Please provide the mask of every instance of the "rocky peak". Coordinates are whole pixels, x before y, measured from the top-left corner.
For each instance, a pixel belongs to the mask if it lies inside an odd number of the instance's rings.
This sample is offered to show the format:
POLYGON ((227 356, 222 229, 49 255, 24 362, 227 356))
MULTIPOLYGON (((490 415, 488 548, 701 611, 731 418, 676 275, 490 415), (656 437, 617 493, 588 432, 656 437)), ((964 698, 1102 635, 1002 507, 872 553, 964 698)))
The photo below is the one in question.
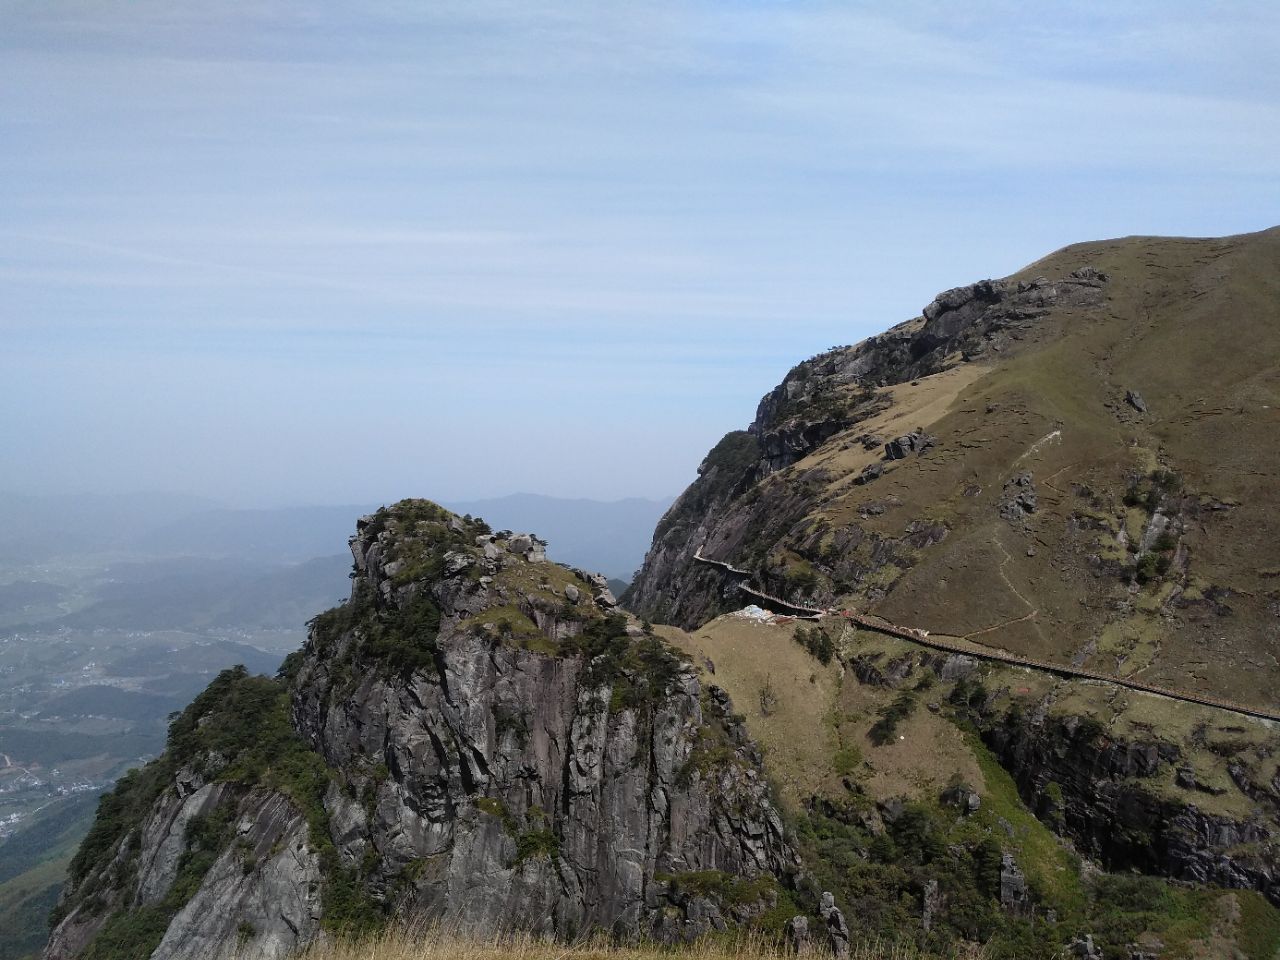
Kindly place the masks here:
MULTIPOLYGON (((543 541, 533 534, 491 530, 482 520, 457 516, 426 500, 407 500, 358 520, 356 534, 349 541, 354 560, 352 595, 347 604, 316 619, 312 642, 346 644, 337 656, 360 656, 363 649, 376 659, 411 648, 434 650, 437 636, 459 630, 476 630, 522 644, 554 643, 579 633, 583 626, 617 605, 603 576, 550 562, 543 541), (366 629, 356 629, 363 619, 366 629)), ((422 656, 407 656, 411 666, 426 663, 422 656)))
POLYGON ((355 565, 351 600, 313 619, 306 647, 290 657, 277 681, 238 674, 220 679, 177 724, 167 752, 142 779, 122 783, 70 889, 46 957, 275 960, 331 930, 367 931, 395 916, 446 922, 483 933, 521 928, 568 937, 593 928, 679 941, 779 911, 789 914, 797 863, 761 772, 761 756, 722 691, 703 688, 694 668, 645 628, 616 611, 604 577, 548 562, 542 542, 530 534, 491 531, 481 520, 453 515, 428 501, 411 499, 361 519, 350 542, 355 565))

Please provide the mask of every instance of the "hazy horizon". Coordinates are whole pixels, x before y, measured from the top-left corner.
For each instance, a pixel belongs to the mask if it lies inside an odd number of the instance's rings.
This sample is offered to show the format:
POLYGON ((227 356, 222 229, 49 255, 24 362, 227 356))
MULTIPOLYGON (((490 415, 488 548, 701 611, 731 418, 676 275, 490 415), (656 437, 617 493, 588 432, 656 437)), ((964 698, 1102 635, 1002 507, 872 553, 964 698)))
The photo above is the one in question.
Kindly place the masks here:
POLYGON ((1280 9, 1264 2, 1233 4, 1231 17, 1192 3, 1107 6, 903 3, 884 10, 815 0, 644 4, 539 2, 265 4, 0 0, 0 333, 0 465, 10 486, 40 492, 178 490, 239 504, 338 504, 408 495, 470 501, 522 490, 596 499, 673 496, 724 432, 746 426, 759 399, 800 359, 911 318, 941 289, 1008 273, 1066 243, 1126 234, 1223 235, 1270 227, 1280 215, 1259 198, 1280 196, 1280 74, 1271 65, 1280 9))
POLYGON ((84 488, 57 492, 23 489, 13 486, 0 486, 0 502, 15 498, 42 499, 66 499, 85 498, 139 500, 161 498, 191 502, 193 510, 270 511, 322 508, 345 508, 361 509, 379 505, 389 505, 404 499, 428 499, 445 504, 471 504, 481 502, 497 503, 522 498, 542 498, 566 503, 577 502, 613 505, 634 502, 654 504, 669 503, 678 496, 679 492, 656 496, 597 497, 563 497, 526 490, 517 490, 485 497, 451 496, 436 496, 429 492, 407 490, 392 496, 369 496, 329 501, 315 500, 259 500, 253 501, 222 499, 182 490, 168 489, 141 489, 106 492, 84 488))

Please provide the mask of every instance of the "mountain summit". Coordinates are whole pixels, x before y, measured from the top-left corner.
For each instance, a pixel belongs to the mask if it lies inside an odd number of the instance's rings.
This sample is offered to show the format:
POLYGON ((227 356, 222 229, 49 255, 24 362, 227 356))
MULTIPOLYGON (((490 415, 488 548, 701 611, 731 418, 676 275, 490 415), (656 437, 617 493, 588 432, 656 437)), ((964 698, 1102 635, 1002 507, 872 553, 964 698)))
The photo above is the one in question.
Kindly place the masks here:
POLYGON ((1273 701, 1280 684, 1280 630, 1276 618, 1280 549, 1280 508, 1273 479, 1280 471, 1280 230, 1214 240, 1135 238, 1073 245, 1005 278, 942 292, 916 318, 855 346, 831 351, 801 363, 763 400, 748 430, 727 435, 705 459, 698 479, 662 519, 644 565, 625 600, 631 609, 654 620, 692 628, 742 601, 718 572, 694 561, 696 551, 750 569, 766 592, 810 606, 850 605, 940 634, 981 637, 1013 652, 1130 673, 1261 704, 1273 701))

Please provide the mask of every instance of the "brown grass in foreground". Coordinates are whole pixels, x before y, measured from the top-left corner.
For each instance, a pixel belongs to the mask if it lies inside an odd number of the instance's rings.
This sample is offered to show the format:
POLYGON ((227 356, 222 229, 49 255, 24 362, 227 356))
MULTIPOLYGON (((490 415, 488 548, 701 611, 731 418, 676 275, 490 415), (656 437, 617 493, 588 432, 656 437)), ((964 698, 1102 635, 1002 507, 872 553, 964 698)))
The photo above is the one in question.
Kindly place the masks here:
MULTIPOLYGON (((792 952, 764 939, 744 937, 732 942, 703 941, 695 944, 667 947, 655 945, 637 946, 612 943, 598 938, 567 944, 523 934, 481 938, 473 938, 432 929, 399 928, 369 938, 316 945, 303 954, 304 960, 780 960, 797 956, 792 952)), ((913 945, 874 940, 852 945, 851 960, 927 960, 913 945)), ((982 960, 983 954, 979 947, 969 951, 953 954, 949 960, 982 960)), ((808 955, 816 959, 831 955, 823 948, 808 955)))

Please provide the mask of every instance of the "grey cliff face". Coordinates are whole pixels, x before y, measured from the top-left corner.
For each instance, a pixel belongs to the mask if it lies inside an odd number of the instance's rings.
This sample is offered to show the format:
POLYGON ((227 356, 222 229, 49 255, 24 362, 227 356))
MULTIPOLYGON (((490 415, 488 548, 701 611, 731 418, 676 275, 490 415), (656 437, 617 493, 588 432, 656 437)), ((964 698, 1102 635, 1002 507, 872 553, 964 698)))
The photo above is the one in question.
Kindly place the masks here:
MULTIPOLYGON (((70 886, 45 958, 65 960, 81 955, 100 933, 115 940, 126 926, 153 960, 277 960, 322 937, 339 889, 344 910, 360 909, 365 917, 442 921, 482 934, 517 929, 568 938, 595 929, 676 942, 746 921, 774 907, 800 870, 760 769, 763 761, 721 690, 703 688, 694 670, 659 641, 611 610, 616 603, 603 578, 545 562, 539 542, 525 535, 498 536, 442 521, 420 505, 401 516, 363 519, 352 542, 356 571, 352 602, 316 620, 311 639, 283 682, 238 675, 281 703, 278 735, 293 744, 286 763, 309 772, 299 780, 247 774, 244 757, 193 747, 198 763, 170 768, 153 799, 92 869, 70 886), (726 893, 749 881, 750 898, 704 890, 708 876, 726 893), (140 920, 166 917, 149 942, 140 920)), ((203 743, 209 716, 184 715, 185 735, 203 743)))
MULTIPOLYGON (((709 869, 746 877, 791 875, 796 865, 758 769, 760 757, 719 701, 706 695, 692 670, 680 665, 664 694, 653 703, 617 709, 614 685, 594 679, 584 659, 554 657, 501 644, 468 628, 457 613, 502 601, 480 582, 454 580, 434 587, 445 616, 438 642, 437 671, 392 678, 369 676, 344 689, 324 658, 311 656, 302 669, 294 702, 295 726, 332 767, 347 773, 349 792, 331 791, 328 803, 335 843, 347 864, 378 857, 370 886, 405 914, 448 921, 476 931, 522 928, 560 936, 600 927, 682 939, 706 926, 672 907, 670 876, 709 869), (732 759, 714 766, 700 765, 699 750, 711 725, 721 730, 732 759)), ((384 590, 383 548, 376 539, 355 539, 356 567, 397 604, 409 596, 384 590)), ((547 624, 553 637, 564 634, 566 623, 547 624)), ((606 607, 612 599, 600 591, 596 602, 606 607)))
MULTIPOLYGON (((108 908, 120 905, 125 898, 120 887, 130 879, 130 850, 137 847, 132 904, 136 908, 153 909, 170 893, 191 850, 188 831, 196 820, 213 815, 221 803, 234 803, 235 837, 208 871, 194 896, 171 920, 160 944, 150 955, 155 960, 275 960, 312 941, 319 931, 319 864, 308 843, 307 824, 287 797, 263 790, 237 800, 226 783, 203 783, 199 776, 183 770, 155 804, 141 831, 122 838, 106 867, 82 881, 100 888, 108 908)), ((78 956, 108 922, 111 910, 94 910, 93 899, 80 903, 53 931, 44 955, 51 960, 78 956)))
MULTIPOLYGON (((1036 810, 1059 821, 1062 829, 1084 853, 1111 869, 1136 869, 1177 879, 1231 888, 1256 889, 1280 906, 1280 854, 1273 818, 1261 814, 1245 821, 1207 813, 1192 803, 1162 798, 1143 784, 1167 772, 1178 763, 1180 752, 1174 744, 1159 742, 1096 741, 1071 719, 1061 722, 992 727, 983 736, 1012 775, 1025 799, 1043 798, 1048 782, 1060 784, 1064 808, 1036 810)), ((1280 806, 1279 795, 1269 798, 1272 815, 1280 806)))
POLYGON ((175 782, 175 789, 153 811, 142 831, 140 865, 135 895, 141 904, 155 904, 164 898, 177 876, 179 860, 186 849, 185 834, 192 821, 198 817, 207 816, 216 809, 226 791, 223 784, 202 784, 203 778, 184 771, 175 782))
MULTIPOLYGON (((85 879, 82 884, 105 888, 105 898, 112 907, 123 898, 124 891, 120 889, 129 878, 126 868, 129 846, 136 840, 140 850, 133 893, 141 905, 152 905, 163 899, 177 878, 179 862, 187 850, 186 831, 192 821, 213 811, 224 796, 222 784, 207 784, 201 776, 184 769, 154 806, 138 835, 130 835, 120 842, 109 861, 85 879)), ((102 927, 108 916, 108 911, 93 911, 84 903, 71 912, 53 931, 45 955, 52 960, 74 957, 85 948, 102 927)))
POLYGON ((151 955, 152 960, 272 960, 289 955, 314 940, 320 929, 321 908, 319 890, 322 879, 318 858, 308 842, 307 824, 284 796, 266 792, 251 795, 240 805, 234 841, 211 867, 194 897, 175 915, 157 949, 151 955))

